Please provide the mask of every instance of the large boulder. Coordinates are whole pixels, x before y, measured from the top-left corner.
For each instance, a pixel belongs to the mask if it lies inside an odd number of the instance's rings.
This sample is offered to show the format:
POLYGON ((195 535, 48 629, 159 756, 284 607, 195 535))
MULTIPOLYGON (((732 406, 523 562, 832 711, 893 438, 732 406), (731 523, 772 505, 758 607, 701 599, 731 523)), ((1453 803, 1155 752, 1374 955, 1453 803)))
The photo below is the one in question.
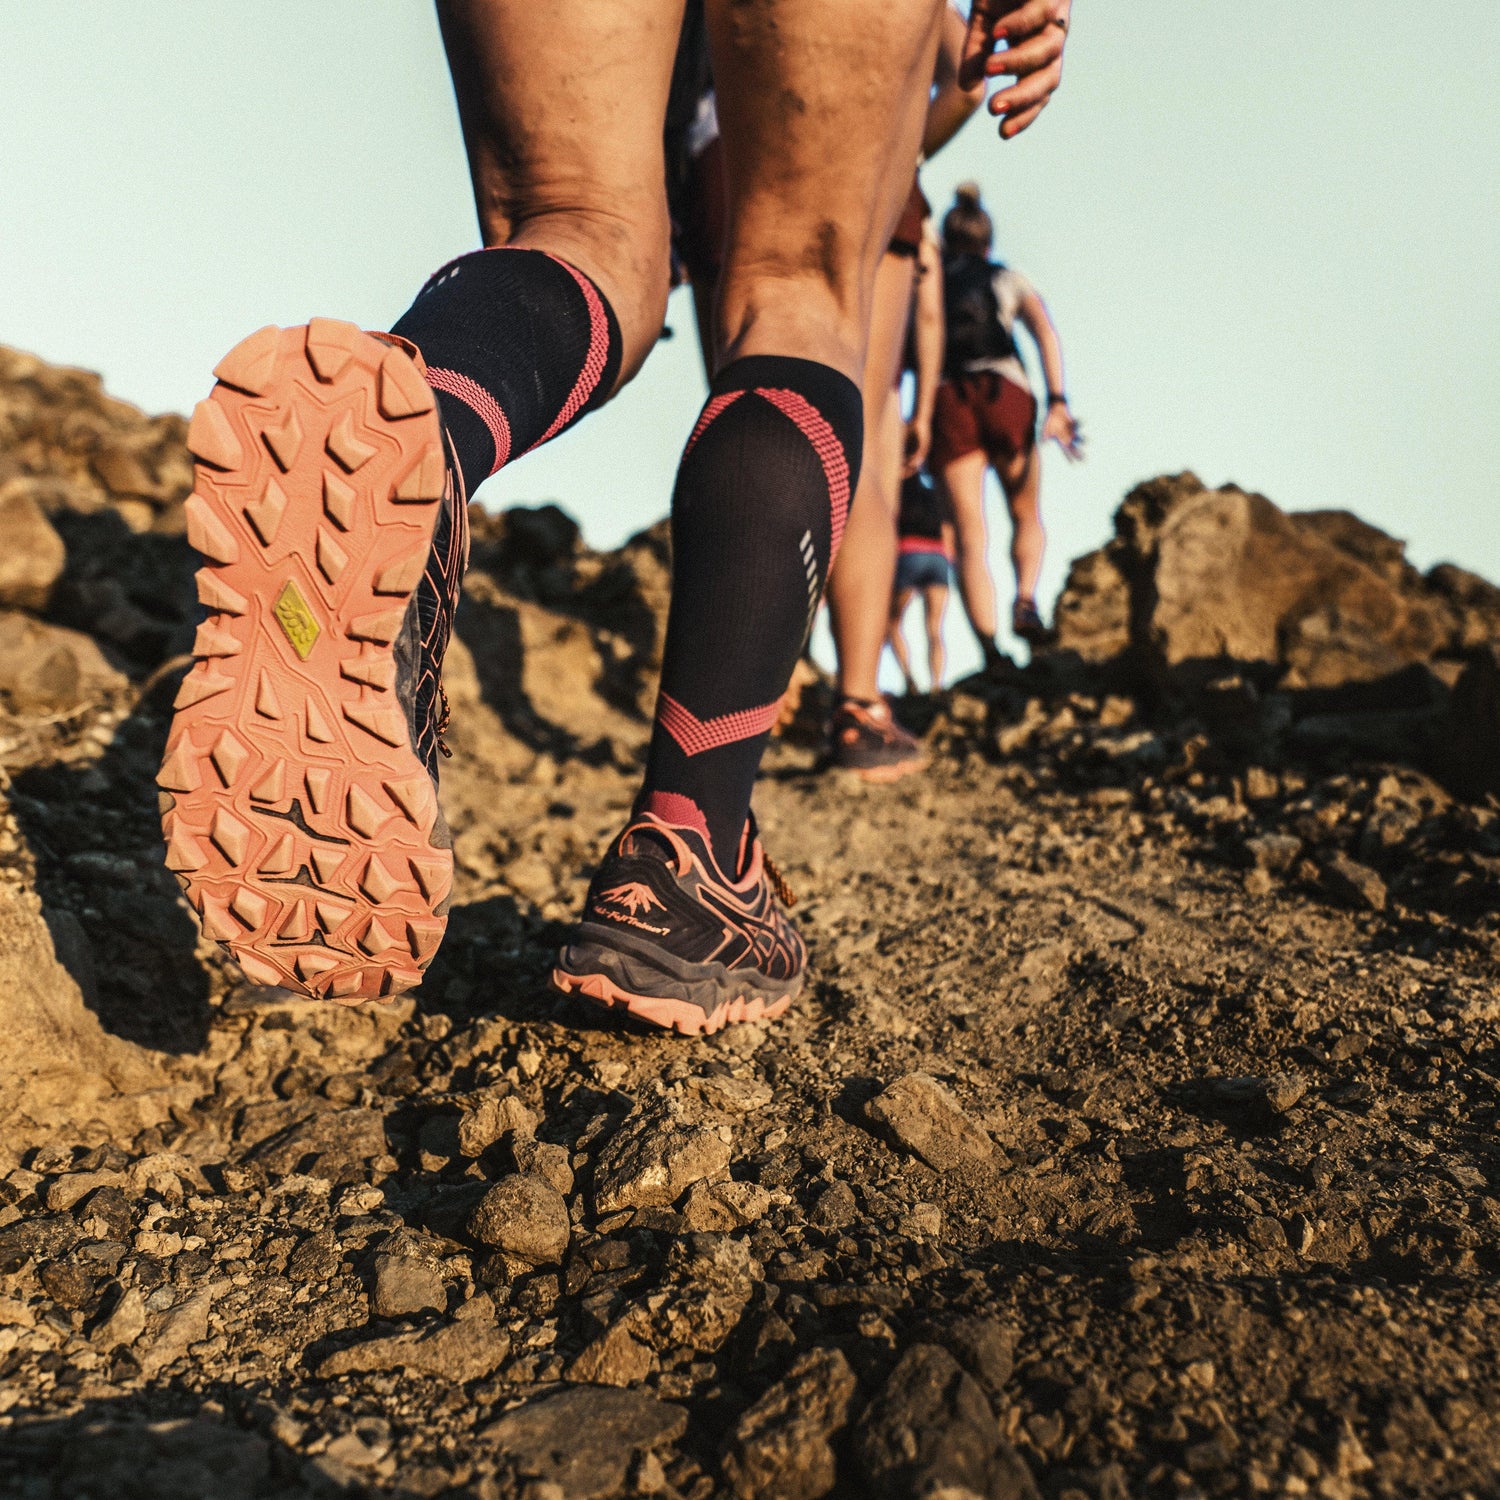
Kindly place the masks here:
POLYGON ((1381 678, 1411 664, 1451 655, 1500 628, 1500 591, 1459 569, 1439 568, 1425 578, 1406 562, 1402 543, 1344 511, 1286 514, 1265 497, 1230 486, 1210 490, 1190 472, 1145 482, 1129 494, 1115 515, 1115 537, 1106 547, 1075 562, 1057 608, 1057 647, 1100 662, 1130 649, 1167 668, 1226 662, 1263 669, 1285 688, 1320 688, 1381 678))

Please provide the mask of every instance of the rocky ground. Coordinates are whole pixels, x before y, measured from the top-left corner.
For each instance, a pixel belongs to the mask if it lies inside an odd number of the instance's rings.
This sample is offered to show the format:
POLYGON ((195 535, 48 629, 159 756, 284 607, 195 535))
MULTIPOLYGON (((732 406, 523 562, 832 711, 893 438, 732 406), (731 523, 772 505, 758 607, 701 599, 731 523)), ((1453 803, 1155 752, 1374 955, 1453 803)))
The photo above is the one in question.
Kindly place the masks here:
MULTIPOLYGON (((817 692, 771 756, 756 800, 768 844, 800 895, 813 979, 789 1018, 695 1042, 636 1030, 548 991, 547 969, 598 851, 626 810, 645 736, 667 573, 659 533, 600 557, 556 511, 513 512, 481 528, 450 678, 457 754, 444 783, 461 871, 448 944, 416 997, 349 1013, 252 987, 201 940, 159 858, 153 778, 193 617, 180 424, 111 404, 88 378, 5 353, 0 368, 0 998, 13 1062, 0 1086, 0 1493, 30 1497, 338 1495, 608 1500, 612 1497, 1001 1497, 1491 1495, 1500 1485, 1500 1149, 1496 1149, 1500 814, 1484 778, 1487 585, 1395 578, 1398 612, 1343 569, 1339 588, 1397 624, 1332 684, 1319 640, 1350 656, 1352 603, 1324 630, 1276 621, 1232 661, 1171 652, 1169 548, 1128 529, 1070 585, 1060 651, 907 709, 934 753, 927 776, 878 790, 817 771, 817 692)), ((1186 528, 1217 493, 1179 479, 1161 508, 1186 528)))

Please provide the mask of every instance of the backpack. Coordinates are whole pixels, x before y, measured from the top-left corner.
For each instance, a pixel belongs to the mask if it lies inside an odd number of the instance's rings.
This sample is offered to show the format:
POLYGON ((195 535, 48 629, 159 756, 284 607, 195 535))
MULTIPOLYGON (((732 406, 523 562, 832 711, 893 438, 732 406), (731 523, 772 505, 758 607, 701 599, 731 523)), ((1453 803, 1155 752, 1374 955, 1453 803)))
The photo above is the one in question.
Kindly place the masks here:
POLYGON ((1001 320, 999 305, 994 286, 994 275, 1004 267, 980 255, 966 254, 952 257, 944 266, 944 296, 946 335, 945 372, 953 377, 976 363, 994 361, 1017 356, 1017 346, 1001 320))

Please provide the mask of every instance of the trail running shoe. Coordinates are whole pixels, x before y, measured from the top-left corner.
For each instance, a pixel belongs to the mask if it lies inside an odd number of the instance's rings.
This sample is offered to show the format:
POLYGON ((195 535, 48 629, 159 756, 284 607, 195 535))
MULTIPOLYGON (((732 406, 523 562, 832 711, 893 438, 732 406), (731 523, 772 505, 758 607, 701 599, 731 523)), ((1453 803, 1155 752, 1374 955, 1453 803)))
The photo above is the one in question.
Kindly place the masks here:
POLYGON ((214 370, 219 383, 194 412, 187 442, 197 461, 195 489, 186 506, 189 541, 206 559, 196 584, 207 614, 194 643, 195 664, 182 683, 158 781, 168 859, 209 936, 222 944, 251 980, 345 1003, 391 996, 416 984, 443 936, 452 878, 451 840, 436 795, 436 762, 447 711, 439 680, 467 550, 467 513, 457 464, 445 461, 445 434, 414 348, 398 338, 368 335, 349 323, 314 319, 306 328, 263 328, 232 349, 214 370))
POLYGON ((1012 620, 1012 631, 1019 638, 1034 646, 1045 645, 1051 638, 1051 633, 1045 625, 1034 601, 1023 597, 1018 597, 1013 605, 1012 620))
POLYGON ((552 980, 561 991, 578 993, 606 1007, 621 1006, 641 1020, 688 1035, 716 1032, 728 1023, 776 1018, 786 1010, 803 983, 807 949, 777 900, 793 901, 751 828, 746 873, 732 884, 717 870, 705 834, 697 828, 674 826, 648 812, 637 815, 612 845, 590 885, 583 918, 559 958, 552 980))
POLYGON ((835 766, 849 770, 868 783, 888 783, 925 768, 928 756, 920 742, 896 721, 888 701, 883 698, 871 704, 842 699, 834 710, 829 729, 830 755, 835 766))

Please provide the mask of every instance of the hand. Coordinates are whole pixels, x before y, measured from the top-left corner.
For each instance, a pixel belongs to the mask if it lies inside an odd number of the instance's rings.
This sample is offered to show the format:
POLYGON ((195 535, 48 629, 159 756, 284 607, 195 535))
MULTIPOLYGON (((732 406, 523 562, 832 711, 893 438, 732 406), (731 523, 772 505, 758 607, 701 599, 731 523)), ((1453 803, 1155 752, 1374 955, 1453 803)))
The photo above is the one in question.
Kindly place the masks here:
POLYGON ((906 426, 902 479, 909 478, 918 472, 927 460, 931 445, 931 421, 929 417, 913 416, 906 426))
POLYGON ((983 77, 1014 76, 1017 82, 990 98, 989 111, 1001 119, 1000 136, 1011 140, 1035 120, 1061 82, 1063 56, 1072 0, 973 0, 958 78, 961 86, 972 87, 983 77), (1000 42, 1006 43, 1004 51, 995 51, 1000 42))
POLYGON ((1081 424, 1073 415, 1067 405, 1061 402, 1050 405, 1042 426, 1042 439, 1056 442, 1066 457, 1072 462, 1080 461, 1084 456, 1084 439, 1081 424))

